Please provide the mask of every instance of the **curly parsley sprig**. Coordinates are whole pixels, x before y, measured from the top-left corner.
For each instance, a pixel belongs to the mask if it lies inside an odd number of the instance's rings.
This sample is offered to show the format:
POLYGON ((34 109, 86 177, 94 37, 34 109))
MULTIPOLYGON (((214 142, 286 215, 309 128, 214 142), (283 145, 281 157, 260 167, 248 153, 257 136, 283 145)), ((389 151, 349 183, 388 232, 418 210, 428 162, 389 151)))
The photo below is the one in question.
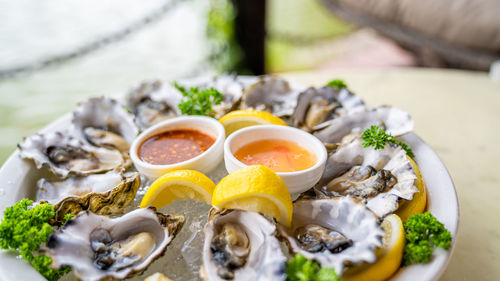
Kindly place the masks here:
POLYGON ((53 206, 48 203, 40 204, 31 208, 33 201, 27 199, 23 199, 12 206, 5 209, 4 213, 4 217, 0 225, 0 247, 1 249, 18 251, 22 258, 27 261, 49 281, 53 281, 57 280, 71 270, 67 267, 57 270, 50 268, 52 262, 51 258, 45 255, 37 253, 41 245, 46 242, 53 230, 53 228, 48 221, 54 219, 55 213, 53 206))
POLYGON ((287 281, 338 281, 340 280, 338 276, 333 268, 322 267, 316 262, 309 260, 304 256, 297 253, 291 260, 287 262, 286 267, 287 281))
POLYGON ((364 147, 368 147, 372 146, 376 149, 383 149, 387 143, 395 144, 402 147, 406 152, 406 154, 412 158, 414 158, 414 154, 411 148, 406 144, 402 142, 397 141, 392 135, 384 131, 380 126, 373 125, 368 129, 367 129, 362 133, 363 145, 364 147))
POLYGON ((182 114, 193 115, 203 115, 207 116, 214 117, 215 113, 211 106, 220 104, 223 100, 223 94, 218 91, 212 87, 204 89, 200 89, 197 87, 191 87, 187 89, 176 82, 174 82, 174 86, 180 91, 183 97, 178 107, 182 114))
POLYGON ((452 238, 450 232, 445 228, 443 224, 436 219, 431 213, 427 212, 426 213, 413 215, 409 217, 408 221, 404 225, 406 243, 403 256, 403 265, 408 265, 418 263, 425 263, 430 260, 434 248, 441 247, 447 250, 450 248, 452 238))
POLYGON ((340 79, 334 79, 327 83, 326 86, 328 86, 339 90, 343 88, 348 88, 347 84, 342 80, 340 79))

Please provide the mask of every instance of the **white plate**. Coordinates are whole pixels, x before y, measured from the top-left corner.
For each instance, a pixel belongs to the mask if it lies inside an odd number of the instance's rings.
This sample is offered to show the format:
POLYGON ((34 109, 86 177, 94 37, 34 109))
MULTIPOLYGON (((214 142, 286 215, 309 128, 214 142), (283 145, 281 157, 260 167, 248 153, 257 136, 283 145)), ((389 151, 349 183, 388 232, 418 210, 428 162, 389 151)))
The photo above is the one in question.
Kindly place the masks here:
MULTIPOLYGON (((453 237, 451 249, 447 251, 436 251, 431 262, 420 265, 414 265, 400 269, 390 281, 435 281, 441 276, 449 261, 454 248, 458 228, 459 216, 458 202, 455 189, 451 178, 444 165, 434 151, 421 139, 415 133, 410 133, 400 138, 412 147, 415 155, 415 159, 420 169, 428 190, 428 209, 439 221, 443 222, 453 237)), ((0 213, 7 207, 24 198, 34 198, 36 182, 42 176, 31 161, 23 160, 19 157, 19 151, 15 151, 4 164, 0 170, 0 213)), ((25 261, 18 259, 14 253, 0 251, 0 280, 34 281, 45 280, 29 265, 25 261)), ((68 126, 72 115, 66 114, 42 129, 41 133, 52 131, 68 126)))

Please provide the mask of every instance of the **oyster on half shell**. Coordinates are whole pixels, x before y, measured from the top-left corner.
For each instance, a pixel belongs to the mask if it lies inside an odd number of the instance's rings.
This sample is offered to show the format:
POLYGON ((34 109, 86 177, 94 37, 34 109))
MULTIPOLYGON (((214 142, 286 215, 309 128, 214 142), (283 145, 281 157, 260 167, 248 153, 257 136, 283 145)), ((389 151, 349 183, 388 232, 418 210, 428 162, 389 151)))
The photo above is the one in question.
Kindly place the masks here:
POLYGON ((286 258, 281 249, 279 241, 275 236, 276 228, 274 224, 258 213, 238 210, 226 210, 218 211, 212 208, 205 230, 205 240, 203 250, 203 266, 199 273, 206 281, 227 280, 235 280, 239 281, 250 280, 254 281, 275 280, 286 280, 285 267, 286 258))
POLYGON ((134 122, 134 116, 130 113, 120 104, 114 99, 106 97, 93 98, 81 103, 73 113, 72 127, 70 130, 73 135, 90 145, 98 147, 103 147, 109 149, 115 149, 121 152, 128 152, 130 144, 139 133, 139 129, 134 122))
POLYGON ((69 175, 76 175, 80 176, 105 172, 115 169, 126 168, 132 163, 126 160, 119 151, 96 147, 85 144, 81 140, 60 132, 52 132, 45 134, 37 134, 25 139, 18 146, 20 150, 20 156, 25 159, 32 159, 35 163, 38 169, 46 167, 55 175, 59 178, 65 178, 69 175))
POLYGON ((410 200, 418 190, 415 184, 417 177, 408 158, 405 151, 399 146, 391 144, 386 144, 385 148, 377 150, 371 147, 365 148, 359 134, 352 134, 346 136, 335 152, 329 157, 322 177, 314 189, 319 197, 346 196, 353 196, 365 200, 368 208, 374 212, 377 216, 382 217, 398 209, 400 198, 410 200))
POLYGON ((291 116, 297 103, 297 98, 299 91, 291 88, 289 83, 285 80, 272 76, 261 76, 258 82, 248 87, 244 90, 240 107, 242 109, 251 109, 263 111, 267 111, 279 117, 291 116))
POLYGON ((37 192, 36 197, 37 201, 45 201, 50 203, 54 206, 55 212, 55 219, 62 222, 64 217, 67 213, 76 214, 83 210, 89 210, 96 214, 107 215, 120 213, 135 197, 135 195, 140 185, 140 176, 138 172, 126 173, 111 171, 106 173, 89 175, 85 177, 70 177, 63 181, 50 181, 46 179, 40 179, 37 183, 37 192))
POLYGON ((376 259, 375 248, 382 247, 383 229, 379 226, 377 217, 361 203, 357 199, 349 197, 340 197, 331 199, 299 199, 294 204, 292 223, 290 229, 278 224, 280 237, 285 241, 292 253, 302 254, 307 258, 316 261, 323 266, 334 268, 337 274, 342 274, 345 266, 360 262, 374 263, 376 259))
POLYGON ((144 82, 129 92, 126 99, 126 104, 135 116, 135 121, 142 130, 164 120, 172 118, 181 114, 177 107, 182 97, 181 93, 176 88, 169 84, 163 83, 158 80, 154 80, 156 81, 144 82))
POLYGON ((340 89, 336 89, 332 87, 326 86, 318 89, 314 88, 309 88, 299 94, 296 106, 292 116, 293 123, 295 127, 301 128, 307 131, 311 131, 315 128, 319 128, 324 127, 323 123, 336 118, 347 115, 352 113, 369 109, 368 105, 365 105, 362 99, 345 88, 340 89))
POLYGON ((337 118, 333 119, 322 124, 315 127, 314 130, 318 130, 313 134, 324 143, 329 148, 334 148, 337 144, 341 142, 343 137, 352 133, 359 133, 373 125, 377 125, 394 136, 400 136, 413 130, 413 121, 410 115, 406 112, 394 107, 388 106, 382 106, 365 111, 359 111, 337 118))
POLYGON ((52 258, 54 269, 63 266, 70 266, 78 279, 85 281, 110 280, 121 280, 143 272, 155 260, 164 254, 167 246, 183 226, 185 219, 183 215, 165 215, 157 212, 153 207, 135 210, 115 219, 98 215, 88 211, 81 212, 60 229, 55 231, 49 238, 46 248, 41 251, 52 258))

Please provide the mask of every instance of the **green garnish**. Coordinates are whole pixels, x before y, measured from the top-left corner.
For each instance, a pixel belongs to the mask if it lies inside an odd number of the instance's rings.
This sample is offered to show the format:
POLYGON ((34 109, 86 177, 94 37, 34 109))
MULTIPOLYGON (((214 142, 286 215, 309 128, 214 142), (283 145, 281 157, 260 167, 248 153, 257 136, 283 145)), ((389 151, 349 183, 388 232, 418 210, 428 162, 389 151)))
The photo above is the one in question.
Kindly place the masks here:
POLYGON ((451 233, 445 228, 443 224, 436 219, 431 213, 427 212, 426 213, 413 215, 409 217, 408 221, 404 225, 406 243, 403 256, 403 265, 409 265, 417 263, 425 263, 429 261, 431 257, 433 249, 437 247, 441 247, 448 251, 451 245, 451 233))
POLYGON ((363 145, 364 147, 368 147, 372 146, 376 149, 383 149, 387 143, 389 143, 401 146, 406 152, 406 154, 412 158, 415 158, 411 148, 406 144, 402 142, 397 141, 392 135, 386 132, 378 126, 373 125, 368 129, 367 129, 362 133, 363 145))
POLYGON ((74 217, 76 216, 76 215, 69 213, 67 214, 65 214, 64 218, 63 216, 64 224, 70 220, 74 217))
POLYGON ((309 260, 304 256, 297 253, 291 260, 286 263, 286 267, 287 281, 338 281, 340 280, 338 276, 333 268, 321 267, 317 262, 309 260))
POLYGON ((220 104, 223 100, 223 94, 218 91, 212 87, 200 90, 198 87, 191 87, 187 89, 176 82, 174 82, 174 86, 181 92, 183 97, 178 107, 182 114, 193 115, 203 115, 207 116, 214 117, 215 113, 212 108, 212 105, 216 105, 220 104))
POLYGON ((328 86, 339 90, 343 88, 348 88, 347 84, 342 80, 340 79, 335 79, 328 82, 326 86, 328 86))
POLYGON ((54 228, 49 224, 49 220, 54 219, 55 213, 53 206, 49 202, 32 207, 33 201, 27 199, 23 199, 12 206, 5 209, 3 219, 0 225, 0 248, 7 250, 15 250, 49 281, 53 281, 57 280, 71 270, 67 267, 57 270, 51 268, 51 258, 45 255, 35 253, 45 241, 46 243, 54 228))

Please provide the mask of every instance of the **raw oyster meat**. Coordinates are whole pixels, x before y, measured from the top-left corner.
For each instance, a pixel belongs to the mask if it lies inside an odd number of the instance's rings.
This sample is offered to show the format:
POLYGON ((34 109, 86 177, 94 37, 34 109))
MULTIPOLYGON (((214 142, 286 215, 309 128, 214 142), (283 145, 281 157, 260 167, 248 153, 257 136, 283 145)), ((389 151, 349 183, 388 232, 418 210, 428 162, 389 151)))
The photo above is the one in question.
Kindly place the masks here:
POLYGON ((129 166, 130 162, 125 159, 119 151, 96 147, 91 146, 84 143, 80 140, 61 132, 53 132, 45 134, 37 134, 25 139, 18 145, 21 157, 25 159, 32 159, 35 163, 38 169, 46 167, 55 175, 60 178, 65 178, 69 175, 77 175, 81 176, 86 175, 105 172, 110 170, 123 168, 129 166))
POLYGON ((356 112, 366 110, 369 108, 359 96, 355 95, 345 88, 340 89, 336 89, 332 87, 326 86, 318 89, 314 88, 309 88, 299 94, 296 106, 292 116, 293 123, 295 127, 301 128, 307 131, 311 131, 314 129, 318 129, 326 126, 330 120, 356 112))
POLYGON ((376 259, 375 248, 382 247, 383 229, 379 226, 377 217, 361 203, 357 199, 349 197, 339 197, 331 199, 300 199, 295 202, 291 227, 287 228, 281 225, 278 226, 280 236, 287 244, 291 252, 302 254, 307 258, 316 261, 323 266, 333 267, 338 275, 342 274, 345 266, 360 262, 374 263, 376 259))
POLYGON ((122 152, 128 152, 130 144, 139 133, 139 129, 134 122, 134 116, 127 111, 123 106, 113 99, 104 97, 92 98, 80 104, 73 113, 73 119, 71 133, 88 144, 99 147, 103 147, 109 149, 116 149, 122 152))
POLYGON ((61 228, 51 235, 43 252, 52 258, 54 269, 63 266, 70 266, 78 279, 85 281, 110 280, 121 280, 143 272, 154 260, 163 255, 167 247, 182 227, 185 220, 183 215, 163 215, 151 207, 135 210, 120 217, 112 218, 98 215, 88 211, 83 211, 61 228))
POLYGON ((243 109, 253 109, 263 111, 267 111, 279 117, 291 116, 297 103, 297 97, 300 90, 292 89, 287 81, 273 76, 261 76, 258 82, 250 86, 244 90, 240 107, 243 109))
POLYGON ((375 196, 380 193, 384 192, 393 187, 397 183, 397 179, 390 171, 383 169, 378 171, 370 165, 363 166, 357 165, 351 168, 348 172, 330 181, 324 189, 334 194, 341 196, 345 196, 350 195, 356 197, 367 198, 375 196))
POLYGON ((371 147, 365 148, 359 134, 352 134, 345 137, 335 152, 328 158, 324 173, 318 184, 314 188, 319 197, 344 196, 354 196, 366 200, 367 205, 377 216, 382 217, 398 209, 400 198, 410 200, 418 190, 415 185, 417 177, 405 152, 400 146, 392 144, 386 144, 385 148, 377 150, 371 147))
POLYGON ((126 99, 126 104, 135 116, 137 125, 142 129, 144 129, 164 120, 172 118, 180 115, 180 111, 178 109, 178 105, 182 97, 181 93, 176 88, 169 84, 165 84, 158 80, 154 81, 144 82, 129 92, 126 99))
POLYGON ((37 183, 37 201, 46 201, 54 205, 55 213, 55 219, 61 222, 67 213, 76 214, 83 210, 89 210, 96 214, 107 215, 120 213, 135 197, 135 195, 140 185, 140 176, 138 172, 124 173, 112 171, 102 174, 89 175, 85 177, 70 177, 63 181, 56 182, 45 179, 40 179, 37 183))
POLYGON ((394 107, 386 106, 382 106, 366 111, 361 111, 352 113, 332 120, 325 123, 323 123, 329 125, 327 127, 314 133, 314 135, 324 143, 328 147, 334 147, 339 143, 340 143, 343 137, 351 133, 359 133, 373 125, 377 125, 394 136, 400 136, 413 130, 413 121, 410 115, 406 112, 394 107))
POLYGON ((225 210, 219 211, 212 209, 205 230, 205 239, 203 251, 203 267, 200 271, 201 276, 206 280, 243 280, 286 280, 285 267, 286 258, 281 250, 279 241, 275 236, 276 228, 274 224, 258 213, 236 210, 225 210))

